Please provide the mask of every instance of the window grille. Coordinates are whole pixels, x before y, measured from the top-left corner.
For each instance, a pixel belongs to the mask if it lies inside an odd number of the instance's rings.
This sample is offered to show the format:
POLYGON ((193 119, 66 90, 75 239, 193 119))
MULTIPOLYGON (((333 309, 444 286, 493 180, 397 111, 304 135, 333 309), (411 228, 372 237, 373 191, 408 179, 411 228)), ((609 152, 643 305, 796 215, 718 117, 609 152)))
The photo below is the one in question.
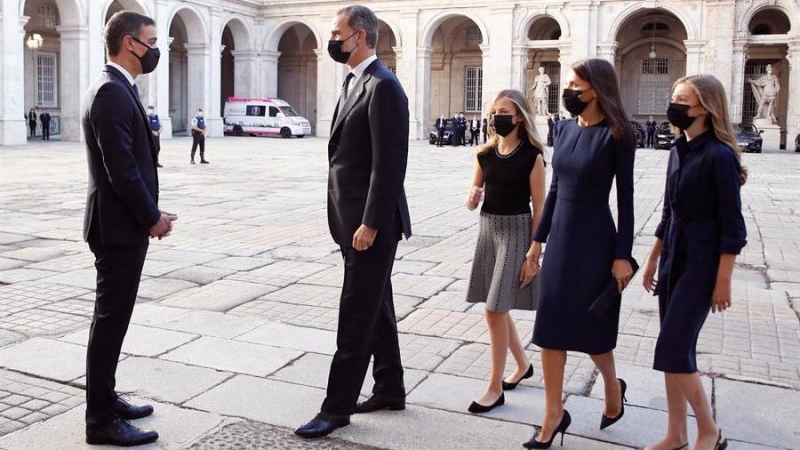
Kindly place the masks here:
POLYGON ((668 108, 671 97, 671 84, 669 72, 670 66, 668 58, 650 58, 641 60, 640 67, 639 93, 638 102, 638 109, 637 113, 640 115, 663 115, 668 108))
POLYGON ((467 66, 466 68, 464 90, 464 112, 481 112, 482 90, 482 66, 467 66))
POLYGON ((37 105, 43 107, 57 107, 57 89, 58 85, 57 72, 57 61, 55 53, 37 52, 36 61, 37 59, 37 65, 36 69, 37 73, 36 83, 37 97, 37 105))

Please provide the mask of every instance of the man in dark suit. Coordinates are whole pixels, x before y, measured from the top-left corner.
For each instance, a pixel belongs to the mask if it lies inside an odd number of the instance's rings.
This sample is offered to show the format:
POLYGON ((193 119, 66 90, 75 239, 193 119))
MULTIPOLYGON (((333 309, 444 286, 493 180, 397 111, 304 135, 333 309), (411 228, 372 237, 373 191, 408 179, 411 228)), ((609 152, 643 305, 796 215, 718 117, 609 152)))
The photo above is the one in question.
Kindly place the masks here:
POLYGON ((329 144, 328 217, 330 231, 344 258, 345 271, 340 306, 336 351, 330 369, 326 397, 317 416, 294 432, 300 436, 308 438, 324 436, 350 423, 350 414, 366 413, 382 409, 401 410, 405 408, 405 392, 390 277, 400 235, 411 236, 409 213, 403 186, 407 162, 409 123, 408 100, 397 78, 375 56, 379 24, 374 12, 363 6, 350 6, 337 12, 328 52, 334 60, 350 67, 334 114, 329 144), (371 355, 374 359, 373 374, 375 385, 370 399, 357 404, 371 355))
POLYGON ((39 116, 42 126, 42 140, 50 140, 50 126, 51 116, 45 109, 39 116))
POLYGON ((88 444, 137 445, 155 441, 159 437, 156 432, 138 428, 127 421, 152 414, 152 406, 133 406, 115 393, 115 374, 122 344, 127 331, 137 294, 141 274, 150 237, 162 238, 168 235, 177 216, 159 210, 157 203, 159 194, 156 161, 157 149, 134 82, 135 76, 155 70, 160 54, 156 46, 157 34, 155 23, 151 18, 137 13, 124 11, 113 15, 106 25, 104 36, 108 62, 98 79, 85 95, 82 123, 86 146, 89 173, 88 192, 83 235, 95 257, 97 280, 95 308, 88 341, 86 377, 87 391, 86 422, 86 440, 88 444))
POLYGON ((446 120, 442 114, 435 122, 435 127, 437 131, 437 146, 442 148, 444 136, 446 128, 446 120))

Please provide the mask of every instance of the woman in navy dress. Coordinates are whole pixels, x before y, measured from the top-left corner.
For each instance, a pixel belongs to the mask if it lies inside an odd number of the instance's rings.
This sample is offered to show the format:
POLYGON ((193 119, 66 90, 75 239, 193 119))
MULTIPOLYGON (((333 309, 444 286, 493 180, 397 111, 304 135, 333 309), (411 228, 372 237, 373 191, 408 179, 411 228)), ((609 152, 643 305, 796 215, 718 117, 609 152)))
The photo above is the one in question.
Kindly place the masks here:
POLYGON ((542 219, 534 238, 533 250, 537 262, 542 243, 548 242, 541 269, 540 295, 532 342, 540 347, 546 396, 546 409, 540 433, 523 445, 529 448, 549 448, 556 434, 565 432, 571 421, 569 414, 563 407, 562 390, 567 351, 576 351, 589 354, 601 373, 605 384, 605 408, 601 418, 601 429, 619 420, 623 414, 624 381, 617 379, 613 352, 617 339, 620 294, 630 281, 633 271, 630 263, 633 238, 633 172, 635 145, 633 130, 622 106, 616 74, 611 64, 603 59, 590 59, 575 64, 567 75, 567 85, 562 97, 565 108, 577 118, 558 122, 554 128, 553 176, 542 219), (609 204, 609 194, 615 177, 618 214, 618 227, 614 223, 609 204), (592 305, 611 286, 610 307, 598 312, 592 305))
POLYGON ((725 449, 728 445, 718 429, 696 365, 696 343, 703 324, 709 312, 723 311, 731 305, 731 280, 735 259, 746 243, 746 230, 741 211, 740 187, 746 179, 746 170, 741 166, 734 132, 729 119, 727 96, 721 83, 711 75, 695 75, 676 81, 667 115, 670 122, 684 133, 675 142, 670 153, 662 218, 656 232, 656 239, 645 267, 643 281, 645 289, 658 293, 661 328, 655 348, 654 369, 664 372, 668 407, 668 425, 666 438, 649 449, 656 450, 682 449, 688 446, 687 415, 687 401, 693 410, 698 428, 698 436, 693 449, 725 449), (658 263, 658 281, 655 275, 658 263))
POLYGON ((496 97, 489 112, 490 141, 476 152, 471 188, 464 203, 472 211, 483 201, 480 216, 480 227, 466 300, 472 303, 485 303, 485 314, 489 333, 491 356, 491 372, 488 386, 480 398, 469 406, 469 412, 485 413, 505 403, 504 391, 513 390, 522 380, 533 376, 533 366, 528 360, 512 317, 508 314, 511 309, 533 310, 536 304, 538 283, 533 281, 539 264, 534 264, 531 251, 531 237, 541 219, 545 195, 545 171, 542 148, 534 126, 529 104, 523 93, 517 90, 509 89, 500 92, 496 97), (509 350, 516 361, 516 370, 504 381, 503 375, 509 350))

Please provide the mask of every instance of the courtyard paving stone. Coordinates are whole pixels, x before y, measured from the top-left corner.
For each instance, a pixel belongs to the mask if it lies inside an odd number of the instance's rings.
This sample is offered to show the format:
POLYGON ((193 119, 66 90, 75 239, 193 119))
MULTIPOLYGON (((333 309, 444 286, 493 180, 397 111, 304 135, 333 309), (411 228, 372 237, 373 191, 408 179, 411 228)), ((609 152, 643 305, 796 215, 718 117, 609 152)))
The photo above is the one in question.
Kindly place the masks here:
MULTIPOLYGON (((181 216, 171 237, 152 242, 117 379, 121 390, 138 393, 142 402, 161 399, 155 415, 142 422, 161 431, 162 438, 154 448, 222 448, 239 429, 253 442, 271 442, 278 448, 298 448, 291 431, 318 412, 335 343, 343 271, 341 256, 328 231, 325 206, 327 140, 209 138, 209 149, 221 150, 211 166, 189 165, 186 160, 187 138, 162 141, 161 206, 181 216)), ((542 417, 541 353, 529 342, 536 312, 512 312, 536 373, 508 396, 506 405, 481 418, 463 410, 483 391, 490 372, 484 305, 464 303, 478 231, 478 213, 462 206, 473 163, 470 149, 435 149, 422 142, 411 142, 406 186, 415 236, 399 243, 392 279, 409 406, 405 411, 354 416, 352 425, 337 431, 332 439, 314 442, 332 448, 452 449, 516 448, 533 434, 533 425, 542 417)), ((20 441, 43 448, 83 448, 81 428, 85 348, 96 279, 92 255, 81 236, 85 191, 85 153, 81 144, 55 143, 3 149, 3 180, 0 189, 0 368, 0 427, 0 450, 18 450, 20 441), (40 158, 59 158, 58 168, 34 164, 40 158), (7 381, 8 376, 21 377, 29 384, 7 381)), ((798 160, 792 152, 769 152, 741 157, 752 173, 741 194, 749 236, 734 272, 732 309, 709 317, 698 341, 698 364, 718 419, 733 449, 797 448, 796 406, 800 389, 800 233, 798 160), (764 424, 770 435, 753 433, 751 423, 764 424)), ((639 273, 624 293, 616 358, 619 373, 630 385, 625 420, 602 433, 596 428, 602 408, 603 382, 588 356, 570 353, 565 370, 566 405, 575 420, 565 440, 565 449, 628 448, 653 442, 663 434, 666 421, 661 374, 651 369, 659 323, 657 299, 643 290, 639 273)), ((635 169, 635 257, 644 262, 661 212, 667 152, 639 149, 635 169)), ((361 393, 370 393, 372 382, 368 376, 361 393)), ((508 358, 506 372, 515 364, 508 358)))

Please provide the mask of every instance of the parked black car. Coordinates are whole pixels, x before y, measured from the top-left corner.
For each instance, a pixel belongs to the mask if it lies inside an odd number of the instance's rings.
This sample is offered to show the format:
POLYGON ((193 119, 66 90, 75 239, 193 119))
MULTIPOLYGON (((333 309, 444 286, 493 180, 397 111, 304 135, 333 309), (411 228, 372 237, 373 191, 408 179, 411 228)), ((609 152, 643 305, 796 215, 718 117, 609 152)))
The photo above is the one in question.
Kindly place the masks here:
POLYGON ((635 133, 635 139, 637 148, 645 147, 646 143, 646 133, 643 127, 639 123, 635 121, 631 121, 631 125, 633 126, 635 133))
MULTIPOLYGON (((442 145, 451 145, 451 137, 455 129, 456 125, 455 120, 451 118, 444 119, 446 123, 442 145)), ((436 145, 438 140, 438 130, 437 130, 434 121, 433 129, 429 133, 429 144, 436 145)))
POLYGON ((655 149, 670 149, 676 136, 673 132, 672 125, 668 122, 663 122, 656 128, 655 141, 655 149))
POLYGON ((737 144, 742 152, 748 152, 761 153, 762 151, 763 140, 761 136, 762 131, 758 130, 756 126, 752 124, 747 124, 741 123, 739 124, 734 124, 734 128, 736 132, 736 136, 737 144))

